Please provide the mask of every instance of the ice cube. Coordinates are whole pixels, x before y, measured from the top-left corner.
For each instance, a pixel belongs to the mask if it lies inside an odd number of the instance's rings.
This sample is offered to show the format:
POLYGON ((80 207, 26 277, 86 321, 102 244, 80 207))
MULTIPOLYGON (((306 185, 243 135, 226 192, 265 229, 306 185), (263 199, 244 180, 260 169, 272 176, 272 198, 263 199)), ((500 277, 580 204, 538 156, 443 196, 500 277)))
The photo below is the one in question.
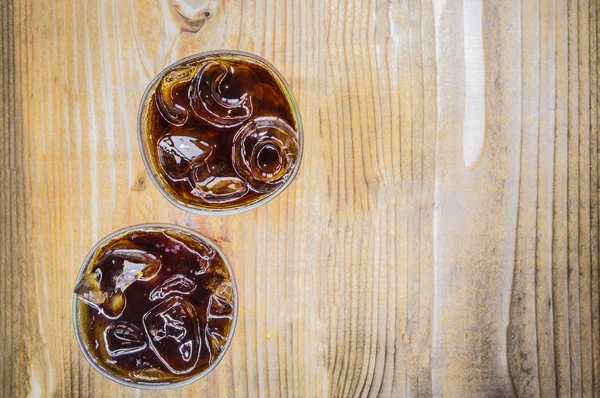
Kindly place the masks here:
POLYGON ((123 291, 132 283, 136 280, 147 281, 154 277, 160 269, 161 265, 161 261, 157 256, 142 249, 138 246, 132 243, 122 244, 117 248, 113 249, 106 254, 112 257, 112 261, 114 266, 118 267, 117 262, 122 261, 121 269, 121 273, 117 275, 115 283, 116 288, 123 291))
POLYGON ((256 91, 261 91, 257 76, 249 67, 237 66, 235 70, 218 61, 210 61, 201 67, 192 80, 189 89, 189 97, 191 108, 195 115, 216 127, 225 128, 239 126, 251 116, 253 111, 252 99, 247 90, 252 88, 256 91))
POLYGON ((134 263, 125 260, 123 264, 123 272, 117 276, 115 288, 119 290, 123 291, 130 285, 137 280, 141 278, 142 272, 146 264, 134 263))
POLYGON ((106 301, 100 307, 105 316, 111 319, 115 319, 119 317, 123 312, 126 306, 126 297, 122 291, 116 291, 108 296, 106 301))
POLYGON ((84 274, 79 282, 75 287, 74 291, 80 298, 89 303, 102 304, 106 299, 105 293, 101 290, 100 286, 100 282, 102 278, 102 271, 99 269, 97 269, 93 272, 84 274))
POLYGON ((142 331, 136 325, 123 321, 117 321, 111 324, 104 330, 104 339, 107 352, 112 357, 116 357, 140 351, 147 347, 146 339, 142 331))
POLYGON ((235 176, 218 176, 213 174, 203 162, 193 166, 191 177, 191 181, 195 188, 190 192, 194 195, 201 198, 210 203, 225 203, 237 200, 245 194, 248 190, 247 184, 242 180, 235 176))
POLYGON ((222 282, 217 288, 214 293, 210 296, 207 311, 207 318, 209 321, 213 318, 225 318, 232 319, 233 309, 232 286, 230 282, 222 282))
POLYGON ((191 165, 207 158, 210 154, 212 150, 211 146, 207 143, 195 137, 183 135, 166 135, 160 139, 158 146, 159 160, 166 174, 172 179, 178 181, 186 179, 190 170, 191 165))
POLYGON ((191 80, 198 67, 184 67, 172 70, 166 73, 162 78, 155 92, 155 101, 161 116, 170 123, 176 126, 180 126, 184 125, 188 118, 187 101, 185 97, 185 92, 180 93, 178 89, 191 80))
POLYGON ((220 284, 215 290, 215 295, 225 300, 232 305, 233 301, 233 286, 231 282, 229 281, 224 281, 220 283, 220 284))
POLYGON ((100 313, 104 314, 108 319, 115 319, 119 317, 123 311, 126 305, 126 300, 122 291, 112 289, 104 290, 101 288, 102 273, 100 269, 96 269, 95 271, 84 274, 80 281, 76 286, 74 291, 81 299, 100 313))
POLYGON ((195 290, 197 286, 195 282, 181 274, 177 274, 167 279, 160 285, 153 289, 149 297, 151 301, 162 299, 170 295, 175 294, 189 294, 195 290))
POLYGON ((110 319, 116 319, 121 315, 126 305, 126 299, 124 293, 128 286, 138 280, 145 281, 154 277, 158 272, 161 266, 160 260, 154 255, 143 250, 133 243, 123 243, 118 246, 107 251, 99 261, 97 266, 91 271, 84 274, 74 290, 79 297, 91 306, 110 319))
POLYGON ((230 325, 233 318, 233 289, 230 282, 222 282, 212 295, 210 296, 207 311, 207 323, 204 331, 210 358, 208 362, 212 364, 222 350, 227 340, 227 335, 224 333, 229 330, 230 325))
POLYGON ((199 322, 193 305, 180 296, 172 296, 151 309, 143 317, 144 328, 149 339, 150 347, 165 366, 172 372, 176 374, 183 374, 192 371, 199 358, 201 346, 199 322))
POLYGON ((233 165, 236 173, 248 183, 255 190, 259 192, 266 192, 284 183, 296 166, 299 142, 297 132, 281 118, 269 116, 255 118, 243 126, 236 134, 233 141, 233 165))

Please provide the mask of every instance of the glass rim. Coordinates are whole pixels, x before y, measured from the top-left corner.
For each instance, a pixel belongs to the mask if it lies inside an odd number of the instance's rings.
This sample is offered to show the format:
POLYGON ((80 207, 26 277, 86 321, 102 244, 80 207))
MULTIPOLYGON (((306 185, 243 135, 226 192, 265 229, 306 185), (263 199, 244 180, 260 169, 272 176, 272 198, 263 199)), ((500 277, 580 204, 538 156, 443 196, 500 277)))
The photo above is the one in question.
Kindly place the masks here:
POLYGON ((303 125, 298 105, 289 84, 278 70, 268 61, 258 55, 239 50, 220 49, 197 53, 183 58, 167 66, 152 79, 146 88, 141 99, 138 111, 137 127, 138 145, 145 169, 151 180, 160 193, 172 204, 182 210, 201 215, 227 215, 236 214, 262 206, 281 194, 295 179, 299 171, 302 162, 304 143, 303 125), (252 203, 226 208, 211 208, 188 204, 176 199, 164 186, 157 176, 157 171, 152 163, 147 157, 145 144, 143 116, 148 97, 159 81, 169 70, 189 61, 219 55, 245 57, 263 64, 277 79, 284 90, 284 94, 288 100, 297 125, 298 141, 297 163, 287 180, 273 191, 252 203))
POLYGON ((129 387, 150 390, 164 390, 177 388, 185 386, 195 382, 206 376, 214 370, 224 357, 231 343, 236 328, 238 313, 238 294, 236 281, 228 259, 218 245, 212 240, 199 232, 187 227, 166 223, 143 223, 122 228, 111 233, 102 238, 94 245, 86 256, 77 275, 74 287, 79 282, 98 249, 110 240, 131 231, 156 228, 157 229, 174 230, 190 234, 201 239, 210 245, 221 257, 229 274, 232 285, 233 297, 233 314, 231 326, 229 334, 221 352, 214 362, 207 368, 201 372, 187 379, 167 384, 147 384, 131 382, 120 378, 104 369, 97 364, 88 351, 80 332, 78 321, 78 304, 79 302, 77 294, 73 293, 72 310, 72 319, 75 336, 79 347, 83 355, 89 364, 98 372, 103 376, 119 384, 129 387))

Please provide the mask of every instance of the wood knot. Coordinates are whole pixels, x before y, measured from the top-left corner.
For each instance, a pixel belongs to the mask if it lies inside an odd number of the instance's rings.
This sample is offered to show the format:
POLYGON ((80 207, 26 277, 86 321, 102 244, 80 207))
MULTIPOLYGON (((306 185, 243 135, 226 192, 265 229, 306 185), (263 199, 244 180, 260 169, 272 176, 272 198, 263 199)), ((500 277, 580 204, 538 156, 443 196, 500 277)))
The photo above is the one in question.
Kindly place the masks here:
POLYGON ((141 174, 143 175, 139 175, 132 187, 131 191, 139 192, 144 191, 147 185, 145 175, 141 174))
POLYGON ((182 31, 186 31, 194 33, 199 31, 203 27, 207 20, 211 19, 218 12, 219 0, 169 0, 170 7, 173 13, 181 27, 182 31))

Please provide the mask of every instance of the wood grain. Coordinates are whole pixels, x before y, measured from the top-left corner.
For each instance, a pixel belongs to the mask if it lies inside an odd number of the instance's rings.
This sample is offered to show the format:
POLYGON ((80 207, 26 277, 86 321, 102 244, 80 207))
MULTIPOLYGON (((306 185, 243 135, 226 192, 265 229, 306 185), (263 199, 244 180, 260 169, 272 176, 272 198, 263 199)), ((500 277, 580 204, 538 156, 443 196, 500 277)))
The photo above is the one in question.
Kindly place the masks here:
POLYGON ((306 0, 4 0, 0 6, 0 122, 0 340, 0 396, 397 396, 584 396, 600 396, 600 198, 598 57, 600 4, 595 0, 370 0, 364 1, 306 0), (153 221, 186 225, 216 239, 230 258, 238 284, 241 309, 234 340, 223 362, 208 377, 183 389, 156 394, 120 387, 94 372, 79 352, 71 327, 71 303, 74 278, 89 248, 104 235, 127 225, 153 221), (271 61, 288 80, 299 103, 305 130, 305 157, 297 179, 280 197, 257 209, 229 217, 200 217, 173 208, 147 178, 137 147, 136 122, 138 103, 147 84, 160 70, 183 56, 220 47, 253 52, 271 61), (177 3, 199 8, 198 17, 174 8, 177 3))

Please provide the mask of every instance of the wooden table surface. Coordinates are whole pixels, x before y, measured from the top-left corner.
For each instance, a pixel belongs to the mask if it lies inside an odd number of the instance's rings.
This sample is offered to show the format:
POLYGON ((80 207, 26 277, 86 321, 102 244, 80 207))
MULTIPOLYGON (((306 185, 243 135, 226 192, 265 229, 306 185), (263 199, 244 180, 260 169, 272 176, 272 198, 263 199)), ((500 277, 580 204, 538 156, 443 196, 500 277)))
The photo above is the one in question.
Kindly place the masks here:
POLYGON ((232 262, 239 289, 240 314, 233 342, 224 360, 208 378, 159 396, 297 396, 301 397, 346 396, 600 396, 599 181, 599 4, 592 0, 5 0, 0 5, 0 341, 0 396, 132 396, 142 392, 116 385, 92 370, 79 351, 72 331, 71 304, 75 276, 86 253, 98 239, 123 226, 154 221, 186 225, 216 239, 232 262), (298 178, 282 195, 258 209, 226 217, 195 216, 170 206, 149 180, 137 148, 136 119, 139 101, 148 82, 163 68, 186 55, 220 48, 248 50, 270 60, 288 80, 299 103, 305 130, 305 155, 298 178))

